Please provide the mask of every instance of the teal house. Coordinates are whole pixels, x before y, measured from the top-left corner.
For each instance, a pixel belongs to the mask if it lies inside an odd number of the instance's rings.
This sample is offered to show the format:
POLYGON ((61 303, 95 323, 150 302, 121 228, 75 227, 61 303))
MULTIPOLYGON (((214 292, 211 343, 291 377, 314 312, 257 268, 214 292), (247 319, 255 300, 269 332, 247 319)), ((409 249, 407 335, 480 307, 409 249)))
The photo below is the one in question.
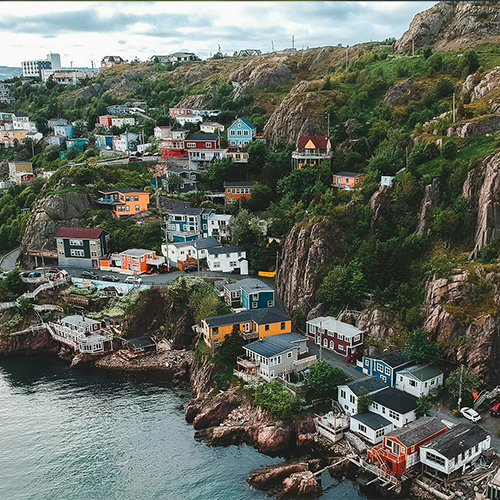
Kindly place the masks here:
POLYGON ((255 126, 249 121, 245 118, 238 118, 229 128, 228 126, 227 138, 229 146, 245 147, 252 141, 255 136, 257 131, 255 126))
POLYGON ((72 147, 76 147, 78 151, 78 153, 83 153, 88 140, 86 139, 78 138, 80 139, 67 139, 66 142, 66 151, 60 151, 59 154, 60 158, 65 158, 68 152, 72 147))
POLYGON ((248 310, 264 308, 275 307, 275 290, 260 280, 251 278, 247 278, 239 281, 237 283, 225 285, 224 289, 225 299, 228 304, 233 307, 242 307, 248 310))

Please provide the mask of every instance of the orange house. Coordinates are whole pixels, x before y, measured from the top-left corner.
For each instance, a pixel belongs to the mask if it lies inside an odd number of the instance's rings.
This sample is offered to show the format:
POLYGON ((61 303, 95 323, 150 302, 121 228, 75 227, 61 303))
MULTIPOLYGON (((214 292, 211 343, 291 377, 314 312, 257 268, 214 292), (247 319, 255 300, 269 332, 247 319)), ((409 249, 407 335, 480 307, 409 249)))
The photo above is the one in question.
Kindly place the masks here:
POLYGON ((360 186, 364 180, 367 176, 367 174, 363 173, 343 172, 339 172, 333 175, 333 186, 341 189, 350 190, 357 186, 360 186))
POLYGON ((422 445, 442 434, 447 431, 447 427, 437 417, 422 417, 385 436, 383 442, 379 445, 373 447, 368 450, 368 458, 375 466, 390 474, 401 476, 409 469, 420 462, 420 457, 419 450, 422 445))
POLYGON ((149 202, 149 193, 140 190, 124 188, 117 188, 115 189, 99 191, 100 198, 94 201, 99 204, 111 208, 114 213, 121 218, 128 218, 140 212, 147 210, 149 202))
POLYGON ((130 249, 120 253, 121 265, 121 269, 124 270, 132 271, 136 274, 140 274, 146 272, 150 266, 154 266, 158 267, 163 264, 165 261, 164 257, 157 257, 155 251, 140 249, 130 249))
POLYGON ((253 183, 249 182, 224 182, 225 194, 225 204, 230 203, 235 201, 243 197, 247 199, 251 198, 251 191, 254 185, 253 183))

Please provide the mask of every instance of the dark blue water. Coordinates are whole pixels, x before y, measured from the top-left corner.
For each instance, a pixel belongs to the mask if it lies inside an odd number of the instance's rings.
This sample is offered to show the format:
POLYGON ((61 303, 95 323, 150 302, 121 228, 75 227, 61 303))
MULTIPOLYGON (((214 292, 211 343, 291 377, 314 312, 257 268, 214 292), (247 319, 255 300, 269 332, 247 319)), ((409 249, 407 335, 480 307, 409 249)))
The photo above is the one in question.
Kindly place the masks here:
MULTIPOLYGON (((0 500, 91 500, 107 499, 134 500, 150 499, 187 500, 204 499, 208 500, 259 499, 267 498, 266 494, 251 489, 245 481, 250 471, 261 466, 281 462, 279 458, 270 458, 245 445, 222 448, 209 447, 195 440, 193 427, 185 422, 183 412, 177 407, 188 401, 190 394, 170 385, 159 378, 145 375, 72 370, 57 358, 33 356, 0 360, 0 500)), ((330 481, 324 499, 364 499, 355 483, 330 481)))

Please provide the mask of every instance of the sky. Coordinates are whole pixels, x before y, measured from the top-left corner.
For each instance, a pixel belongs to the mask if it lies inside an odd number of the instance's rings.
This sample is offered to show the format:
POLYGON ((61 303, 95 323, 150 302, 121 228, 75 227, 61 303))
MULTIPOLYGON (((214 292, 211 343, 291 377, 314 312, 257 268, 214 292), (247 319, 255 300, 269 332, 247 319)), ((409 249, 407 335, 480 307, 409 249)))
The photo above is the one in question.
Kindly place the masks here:
POLYGON ((238 50, 255 47, 265 53, 271 51, 273 41, 275 50, 291 47, 293 34, 297 49, 341 44, 345 46, 375 40, 383 40, 390 37, 399 38, 407 29, 415 14, 433 6, 437 1, 377 1, 355 1, 343 2, 327 1, 229 2, 205 1, 201 2, 151 1, 134 2, 38 1, 29 2, 1 1, 0 38, 3 48, 0 55, 0 65, 18 67, 23 60, 44 59, 49 52, 60 53, 62 67, 91 67, 91 60, 97 68, 105 55, 118 55, 127 60, 138 58, 143 61, 154 55, 163 55, 180 51, 194 52, 203 60, 218 51, 219 44, 222 52, 231 55, 238 50))

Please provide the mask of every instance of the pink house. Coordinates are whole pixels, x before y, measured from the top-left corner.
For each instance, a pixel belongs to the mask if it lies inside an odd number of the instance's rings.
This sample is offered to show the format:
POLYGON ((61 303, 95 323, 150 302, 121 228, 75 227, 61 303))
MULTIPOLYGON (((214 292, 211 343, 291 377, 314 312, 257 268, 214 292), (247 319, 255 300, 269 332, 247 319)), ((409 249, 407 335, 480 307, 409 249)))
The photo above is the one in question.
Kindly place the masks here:
POLYGON ((339 172, 333 175, 333 186, 342 189, 350 190, 357 186, 360 186, 365 178, 366 178, 367 174, 363 173, 345 172, 339 172))

